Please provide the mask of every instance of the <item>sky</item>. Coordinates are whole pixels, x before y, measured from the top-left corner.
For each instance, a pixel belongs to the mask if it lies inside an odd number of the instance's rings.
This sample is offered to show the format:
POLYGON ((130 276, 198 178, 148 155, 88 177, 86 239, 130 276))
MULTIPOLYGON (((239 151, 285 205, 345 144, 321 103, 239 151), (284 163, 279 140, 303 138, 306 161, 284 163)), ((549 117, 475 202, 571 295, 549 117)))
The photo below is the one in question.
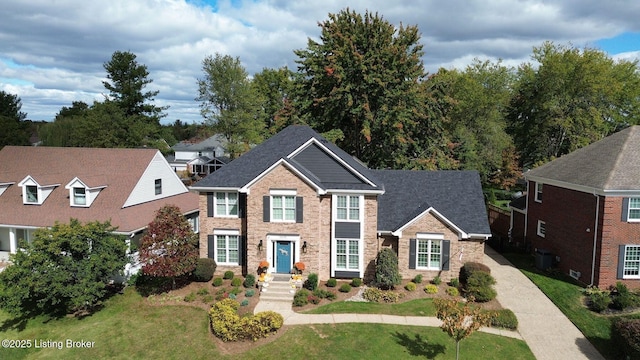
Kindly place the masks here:
POLYGON ((197 80, 203 77, 202 62, 209 55, 221 54, 239 58, 250 75, 267 68, 287 67, 296 70, 294 50, 306 48, 308 39, 319 40, 319 24, 347 7, 362 14, 366 11, 377 14, 395 26, 418 26, 425 54, 423 58, 425 69, 431 74, 441 68, 462 70, 475 59, 495 61, 502 60, 503 65, 514 66, 531 61, 532 50, 547 41, 582 48, 598 48, 615 59, 640 60, 640 0, 447 0, 371 0, 367 1, 313 0, 302 1, 292 0, 187 0, 3 0, 0 14, 0 90, 18 95, 28 119, 52 121, 63 106, 70 107, 73 101, 103 101, 107 92, 102 83, 107 77, 103 66, 115 51, 130 51, 136 55, 138 63, 147 66, 152 83, 144 90, 159 90, 155 105, 170 106, 162 123, 173 123, 177 118, 188 123, 203 122, 197 100, 197 80))

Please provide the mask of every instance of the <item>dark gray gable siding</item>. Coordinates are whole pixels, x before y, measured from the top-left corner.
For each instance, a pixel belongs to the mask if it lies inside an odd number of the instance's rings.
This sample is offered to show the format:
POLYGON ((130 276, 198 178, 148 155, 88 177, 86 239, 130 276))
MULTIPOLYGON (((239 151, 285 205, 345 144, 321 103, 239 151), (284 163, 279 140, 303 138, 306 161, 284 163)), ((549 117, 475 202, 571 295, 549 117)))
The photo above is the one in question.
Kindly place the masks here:
POLYGON ((303 166, 324 183, 338 183, 363 184, 364 182, 323 150, 316 144, 312 144, 292 158, 303 166))
POLYGON ((360 222, 339 222, 335 221, 335 237, 337 238, 356 239, 360 239, 361 236, 360 231, 360 222))

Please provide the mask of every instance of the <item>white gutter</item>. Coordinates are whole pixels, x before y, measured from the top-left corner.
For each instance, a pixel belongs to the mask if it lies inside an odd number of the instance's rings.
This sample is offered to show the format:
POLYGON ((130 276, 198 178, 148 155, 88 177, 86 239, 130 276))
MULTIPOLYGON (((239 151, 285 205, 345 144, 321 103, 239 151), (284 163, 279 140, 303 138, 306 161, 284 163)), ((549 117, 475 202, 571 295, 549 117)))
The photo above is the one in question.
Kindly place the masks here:
POLYGON ((594 193, 597 199, 595 213, 595 222, 593 238, 592 264, 591 273, 591 281, 589 286, 593 286, 594 283, 595 273, 596 251, 597 247, 598 226, 599 218, 599 208, 600 196, 594 193))

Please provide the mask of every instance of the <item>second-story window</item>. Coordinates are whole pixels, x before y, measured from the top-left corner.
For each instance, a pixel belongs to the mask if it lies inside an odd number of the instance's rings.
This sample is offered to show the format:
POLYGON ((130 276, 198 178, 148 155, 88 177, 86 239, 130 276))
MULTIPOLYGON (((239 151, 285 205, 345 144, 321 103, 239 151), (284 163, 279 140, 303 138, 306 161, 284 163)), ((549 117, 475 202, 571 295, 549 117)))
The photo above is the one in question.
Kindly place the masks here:
POLYGON ((339 195, 335 197, 337 202, 336 207, 336 219, 341 220, 351 220, 358 221, 360 218, 360 196, 344 195, 339 195))
POLYGON ((271 195, 271 217, 272 221, 290 221, 292 222, 296 220, 296 195, 271 195))
POLYGON ((73 188, 73 204, 76 205, 85 205, 87 204, 86 193, 86 189, 84 188, 73 188))
POLYGON ((29 185, 27 185, 25 189, 26 195, 26 202, 29 203, 38 203, 38 191, 37 186, 29 185))
POLYGON ((535 185, 535 201, 538 202, 542 202, 543 188, 543 184, 538 182, 536 182, 535 185))
POLYGON ((215 192, 215 216, 224 217, 238 217, 238 193, 234 192, 215 192))

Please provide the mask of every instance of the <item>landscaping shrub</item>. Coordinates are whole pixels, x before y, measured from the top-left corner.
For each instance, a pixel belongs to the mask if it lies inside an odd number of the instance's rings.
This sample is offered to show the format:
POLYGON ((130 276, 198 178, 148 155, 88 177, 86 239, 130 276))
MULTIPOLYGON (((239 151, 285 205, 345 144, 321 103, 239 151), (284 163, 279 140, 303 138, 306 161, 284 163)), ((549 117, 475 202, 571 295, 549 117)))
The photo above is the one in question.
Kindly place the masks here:
POLYGON ((618 351, 618 358, 623 359, 640 359, 640 319, 628 319, 620 318, 613 322, 611 337, 613 345, 618 351))
POLYGON ((347 293, 351 291, 352 289, 351 285, 345 283, 341 285, 339 289, 340 292, 347 293))
POLYGON ((294 294, 293 306, 298 307, 303 306, 308 304, 308 301, 309 291, 305 289, 299 289, 301 290, 297 291, 295 295, 294 294))
POLYGON ((247 339, 256 340, 264 337, 283 326, 283 317, 279 314, 272 311, 261 312, 252 316, 247 316, 240 318, 237 312, 240 305, 235 301, 226 299, 213 305, 209 313, 212 331, 218 337, 225 341, 233 341, 247 339))
POLYGON ((229 293, 228 296, 229 299, 233 299, 233 300, 237 299, 237 295, 232 293, 229 293))
POLYGON ((219 277, 215 277, 217 278, 214 278, 212 284, 214 287, 218 287, 222 285, 223 283, 223 279, 219 277))
POLYGON ((247 291, 246 289, 245 296, 248 297, 253 297, 255 294, 255 290, 253 289, 248 289, 247 291))
POLYGON ((209 304, 207 303, 209 303, 213 302, 214 298, 212 295, 205 295, 204 297, 203 295, 202 302, 209 304))
POLYGON ((610 292, 605 290, 601 290, 597 288, 593 288, 591 289, 585 290, 585 294, 588 299, 588 307, 593 311, 597 312, 601 312, 608 308, 612 301, 611 297, 610 292))
POLYGON ((209 290, 206 288, 202 288, 197 291, 197 295, 207 295, 209 294, 209 290))
POLYGON ((331 301, 335 300, 337 296, 335 292, 324 290, 319 288, 313 291, 313 295, 314 295, 321 299, 327 299, 331 301))
POLYGON ((251 288, 255 286, 255 284, 256 280, 254 275, 252 274, 247 274, 244 280, 243 285, 246 288, 251 288))
POLYGON ((362 279, 360 278, 353 278, 351 282, 351 286, 356 287, 360 287, 362 284, 362 279))
POLYGON ((310 291, 314 291, 317 288, 319 280, 318 279, 318 275, 315 273, 311 273, 304 282, 303 285, 304 288, 310 291))
POLYGON ((184 297, 184 301, 187 302, 192 302, 196 300, 197 296, 198 295, 194 292, 192 292, 190 293, 184 297))
POLYGON ((452 279, 451 279, 449 283, 451 287, 457 287, 455 288, 459 287, 459 280, 458 278, 454 278, 452 279))
POLYGON ((193 279, 198 282, 207 282, 212 279, 217 266, 216 262, 210 258, 200 258, 197 260, 196 267, 192 273, 193 279))
POLYGON ((495 279, 488 273, 481 271, 474 271, 471 275, 467 280, 466 288, 467 294, 467 298, 473 298, 477 302, 486 302, 494 299, 498 295, 493 287, 495 283, 495 279))
POLYGON ((414 282, 409 282, 405 285, 405 289, 409 291, 415 291, 417 286, 416 285, 414 282))
POLYGON ((396 285, 401 284, 401 276, 398 267, 398 259, 396 253, 390 248, 384 248, 378 253, 376 261, 375 280, 376 286, 382 289, 394 289, 396 285))
POLYGON ((238 287, 242 285, 243 281, 244 280, 238 277, 236 277, 231 280, 231 285, 235 287, 238 287))
POLYGON ((436 285, 440 285, 442 281, 440 277, 438 276, 436 276, 432 281, 433 284, 436 285))
POLYGON ((312 294, 311 294, 307 296, 307 301, 312 304, 316 304, 316 305, 320 303, 321 299, 318 297, 312 294))
POLYGON ((242 293, 243 290, 242 289, 238 287, 235 287, 229 292, 234 295, 238 295, 238 294, 242 293))
POLYGON ((500 309, 502 310, 490 311, 490 315, 491 325, 493 327, 503 328, 512 330, 516 330, 518 325, 518 320, 514 313, 509 309, 500 309))
POLYGON ((424 291, 428 294, 437 294, 438 292, 438 287, 434 284, 429 284, 424 287, 424 291))
POLYGON ((240 306, 248 306, 249 304, 249 300, 247 299, 243 299, 243 300, 240 304, 240 306))
POLYGON ((636 301, 635 300, 635 295, 628 291, 627 286, 620 282, 617 282, 615 286, 612 291, 612 303, 613 307, 617 309, 622 310, 635 305, 636 301))
POLYGON ((401 296, 401 294, 391 291, 387 291, 376 288, 367 288, 363 293, 363 298, 371 302, 375 302, 394 303, 398 301, 401 296))
POLYGON ((337 286, 337 280, 335 278, 331 278, 327 281, 326 286, 329 287, 333 287, 337 286))
POLYGON ((449 287, 446 289, 446 293, 450 296, 459 296, 459 292, 457 287, 449 287))
POLYGON ((232 271, 225 271, 223 277, 223 279, 230 280, 234 278, 234 272, 232 271))
POLYGON ((466 283, 469 277, 475 272, 479 271, 484 272, 490 274, 490 268, 486 265, 481 263, 475 262, 468 262, 463 265, 460 271, 460 275, 459 279, 461 283, 466 283))
POLYGON ((417 274, 419 275, 416 275, 412 281, 413 283, 417 284, 422 283, 423 279, 423 275, 421 274, 417 274))

